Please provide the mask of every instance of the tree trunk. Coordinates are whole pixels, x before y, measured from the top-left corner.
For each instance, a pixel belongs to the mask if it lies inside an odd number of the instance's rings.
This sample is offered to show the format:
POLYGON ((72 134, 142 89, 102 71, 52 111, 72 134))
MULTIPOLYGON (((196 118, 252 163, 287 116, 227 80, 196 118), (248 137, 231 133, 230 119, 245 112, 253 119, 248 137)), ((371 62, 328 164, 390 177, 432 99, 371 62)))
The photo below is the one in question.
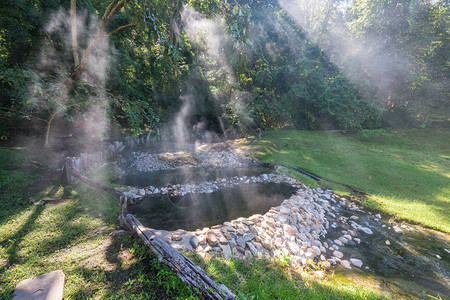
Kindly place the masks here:
POLYGON ((74 68, 77 68, 79 64, 79 57, 77 41, 77 21, 76 12, 77 14, 76 5, 76 0, 71 0, 71 9, 70 13, 71 21, 71 31, 72 43, 72 47, 74 62, 74 68))
MULTIPOLYGON (((90 43, 83 56, 79 65, 74 68, 74 70, 70 76, 66 81, 66 88, 68 92, 71 89, 74 83, 79 80, 79 79, 85 70, 89 59, 92 52, 95 48, 100 40, 106 37, 106 27, 115 16, 126 4, 126 0, 114 0, 108 7, 103 17, 96 35, 90 43)), ((129 27, 126 26, 122 28, 129 27)))
POLYGON ((44 145, 47 149, 50 146, 49 141, 49 137, 51 129, 52 122, 56 115, 56 113, 53 113, 47 123, 47 127, 45 137, 45 145, 44 145))

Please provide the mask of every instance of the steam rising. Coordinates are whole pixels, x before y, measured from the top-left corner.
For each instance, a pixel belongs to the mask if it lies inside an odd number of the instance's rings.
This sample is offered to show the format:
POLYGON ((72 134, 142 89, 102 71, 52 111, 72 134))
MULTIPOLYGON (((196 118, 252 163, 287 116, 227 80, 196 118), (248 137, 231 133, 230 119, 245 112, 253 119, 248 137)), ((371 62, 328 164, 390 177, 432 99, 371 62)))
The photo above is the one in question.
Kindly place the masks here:
MULTIPOLYGON (((56 113, 57 117, 75 115, 75 127, 82 130, 76 134, 86 141, 97 140, 105 136, 108 122, 106 113, 107 103, 105 88, 108 66, 112 62, 109 52, 110 46, 107 37, 101 38, 97 43, 87 62, 85 71, 80 79, 81 86, 76 95, 83 94, 83 100, 78 97, 73 98, 66 86, 66 82, 74 68, 72 59, 70 15, 68 11, 61 10, 51 16, 50 21, 46 28, 46 32, 52 38, 42 47, 37 65, 38 75, 33 85, 36 103, 40 110, 56 113)), ((82 54, 98 32, 99 20, 94 16, 84 13, 77 16, 78 43, 82 54)))
POLYGON ((185 31, 193 45, 201 52, 200 57, 201 62, 208 72, 213 71, 213 67, 220 69, 227 77, 228 83, 234 81, 234 75, 231 67, 229 63, 229 59, 225 56, 224 49, 230 42, 230 38, 225 31, 225 20, 221 17, 217 17, 213 19, 209 19, 205 17, 200 13, 187 6, 185 6, 181 14, 181 20, 185 31))
MULTIPOLYGON (((207 81, 216 106, 220 110, 224 111, 227 108, 241 120, 242 126, 252 122, 249 118, 245 100, 249 97, 248 93, 235 90, 234 87, 236 81, 231 63, 231 58, 227 56, 226 50, 232 48, 232 40, 226 32, 226 27, 225 20, 221 17, 217 17, 213 19, 209 19, 205 17, 200 13, 188 6, 185 6, 181 14, 181 20, 183 28, 189 39, 196 50, 197 56, 196 55, 197 62, 204 70, 204 76, 207 81)), ((229 129, 222 119, 222 116, 218 116, 222 131, 225 135, 229 129)), ((211 132, 206 132, 204 138, 208 141, 213 139, 211 132)), ((194 106, 194 101, 193 97, 187 97, 182 101, 189 102, 194 106)), ((196 124, 193 129, 202 129, 205 124, 196 124)), ((181 112, 180 116, 184 116, 181 112)))
POLYGON ((172 126, 172 133, 173 131, 175 145, 177 149, 181 149, 190 143, 190 135, 191 133, 188 126, 189 122, 189 117, 191 113, 191 103, 192 95, 188 95, 186 96, 181 96, 182 105, 180 111, 176 114, 174 122, 172 126))
POLYGON ((371 86, 385 102, 394 91, 399 82, 400 78, 404 78, 410 76, 410 58, 406 57, 403 53, 393 53, 393 48, 386 49, 387 45, 383 37, 374 35, 364 39, 355 37, 350 30, 340 19, 332 17, 331 10, 339 9, 331 1, 321 0, 280 0, 280 3, 283 8, 306 33, 311 40, 315 42, 322 48, 335 64, 339 66, 354 83, 361 86, 371 86), (369 72, 362 72, 366 70, 369 72))

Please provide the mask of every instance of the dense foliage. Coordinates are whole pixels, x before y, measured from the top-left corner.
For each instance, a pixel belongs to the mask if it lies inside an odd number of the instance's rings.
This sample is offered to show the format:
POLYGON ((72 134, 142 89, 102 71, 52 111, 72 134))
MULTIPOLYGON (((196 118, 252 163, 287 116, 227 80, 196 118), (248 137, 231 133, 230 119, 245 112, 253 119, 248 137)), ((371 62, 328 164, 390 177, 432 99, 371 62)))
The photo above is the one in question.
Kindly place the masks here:
POLYGON ((449 6, 447 1, 416 0, 360 0, 346 1, 332 0, 246 1, 199 0, 181 1, 114 1, 76 0, 78 38, 71 37, 70 2, 57 0, 48 1, 6 0, 0 3, 0 99, 1 135, 9 134, 21 124, 37 124, 39 132, 49 131, 53 121, 63 119, 74 122, 100 118, 91 108, 95 106, 107 111, 106 123, 118 124, 133 134, 159 127, 161 123, 171 120, 181 106, 189 104, 189 116, 184 119, 186 127, 202 124, 220 134, 247 132, 253 128, 271 128, 340 129, 352 131, 390 126, 429 126, 448 122, 449 76, 449 6), (72 45, 87 60, 86 67, 77 61, 72 45), (96 38, 99 32, 110 37, 100 42, 96 38), (119 5, 114 13, 107 17, 114 5, 119 5))

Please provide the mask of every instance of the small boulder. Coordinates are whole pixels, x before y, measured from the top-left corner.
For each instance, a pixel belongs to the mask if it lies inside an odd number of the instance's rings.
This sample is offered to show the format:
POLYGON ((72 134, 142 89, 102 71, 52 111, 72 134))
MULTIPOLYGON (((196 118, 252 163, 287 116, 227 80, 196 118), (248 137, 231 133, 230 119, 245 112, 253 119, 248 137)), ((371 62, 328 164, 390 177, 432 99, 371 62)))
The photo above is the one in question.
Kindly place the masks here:
POLYGON ((208 244, 213 247, 214 246, 216 246, 219 242, 218 238, 217 237, 213 232, 209 231, 208 233, 207 231, 206 239, 208 244))
POLYGON ((182 239, 183 238, 179 235, 173 234, 171 237, 172 240, 175 241, 181 241, 182 239))
POLYGON ((219 243, 225 245, 223 244, 228 244, 229 242, 227 238, 223 236, 221 236, 219 240, 219 243))
POLYGON ((314 255, 316 256, 320 256, 321 255, 321 251, 319 247, 315 246, 313 246, 310 248, 314 251, 314 255))
POLYGON ((240 246, 236 246, 236 250, 241 253, 244 254, 245 254, 245 249, 244 248, 240 246))
POLYGON ((372 235, 373 234, 372 230, 366 227, 362 227, 362 226, 358 228, 359 230, 364 232, 365 233, 369 235, 372 235))
POLYGON ((224 257, 229 258, 232 256, 231 247, 227 244, 225 245, 221 245, 222 253, 224 257))
POLYGON ((52 272, 44 274, 24 280, 18 283, 15 289, 14 294, 14 299, 20 300, 33 299, 51 299, 58 300, 62 299, 63 293, 64 284, 65 276, 62 270, 57 270, 52 272))
POLYGON ((251 252, 253 256, 257 256, 258 251, 257 250, 255 246, 252 243, 248 242, 247 241, 247 246, 251 252))
POLYGON ((243 238, 244 242, 246 243, 252 241, 256 236, 256 234, 252 233, 245 233, 242 238, 243 238))
POLYGON ((189 240, 190 245, 194 248, 192 249, 196 249, 197 248, 199 244, 198 239, 196 236, 192 236, 189 240))
POLYGON ((345 260, 341 260, 340 265, 341 263, 341 266, 347 269, 351 269, 351 266, 349 261, 345 260))
POLYGON ((338 251, 334 251, 333 254, 334 257, 341 258, 344 256, 342 252, 338 251))
POLYGON ((351 264, 355 266, 356 267, 361 268, 361 267, 363 264, 361 260, 355 258, 351 258, 350 260, 351 264))
POLYGON ((336 245, 341 246, 344 244, 338 239, 335 239, 334 242, 336 245))

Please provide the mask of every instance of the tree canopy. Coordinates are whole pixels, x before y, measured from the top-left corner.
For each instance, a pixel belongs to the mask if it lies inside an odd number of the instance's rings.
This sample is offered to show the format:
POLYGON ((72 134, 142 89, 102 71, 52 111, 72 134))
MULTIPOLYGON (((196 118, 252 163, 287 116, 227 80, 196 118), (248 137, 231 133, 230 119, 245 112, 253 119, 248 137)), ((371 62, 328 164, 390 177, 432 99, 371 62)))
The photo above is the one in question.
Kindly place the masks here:
POLYGON ((278 1, 246 0, 99 1, 95 0, 50 1, 4 0, 0 5, 0 116, 4 121, 0 127, 0 134, 5 134, 20 124, 36 120, 38 131, 49 131, 54 118, 72 121, 104 118, 104 124, 117 125, 136 135, 146 130, 154 130, 171 119, 188 100, 190 113, 186 122, 190 127, 200 123, 220 134, 245 132, 253 128, 341 129, 348 131, 386 127, 448 125, 449 73, 449 5, 447 1, 418 0, 320 0, 282 0, 278 1))

